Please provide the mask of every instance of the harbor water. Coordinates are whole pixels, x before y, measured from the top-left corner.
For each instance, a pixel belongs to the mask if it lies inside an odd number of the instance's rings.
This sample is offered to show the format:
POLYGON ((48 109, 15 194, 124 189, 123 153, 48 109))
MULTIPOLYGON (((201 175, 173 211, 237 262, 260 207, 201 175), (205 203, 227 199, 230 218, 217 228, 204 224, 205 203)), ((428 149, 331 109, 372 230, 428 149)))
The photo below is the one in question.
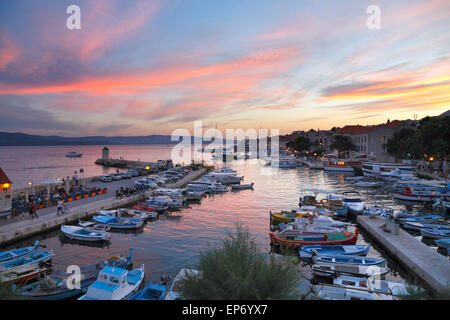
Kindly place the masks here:
MULTIPOLYGON (((128 254, 130 246, 134 248, 134 266, 145 264, 146 274, 146 281, 158 281, 162 275, 169 275, 173 278, 181 268, 195 265, 202 250, 218 245, 227 232, 234 232, 236 223, 240 223, 248 228, 251 236, 262 251, 270 253, 270 241, 269 237, 270 223, 269 211, 290 210, 298 208, 299 196, 309 194, 305 189, 319 189, 331 192, 358 191, 367 206, 378 204, 388 208, 399 209, 404 208, 406 204, 395 202, 392 196, 392 186, 386 185, 380 188, 356 188, 345 178, 348 174, 326 172, 302 167, 290 169, 278 169, 264 166, 256 160, 237 161, 228 165, 245 177, 243 183, 254 183, 254 190, 231 191, 226 193, 209 196, 181 211, 161 216, 156 220, 152 220, 136 231, 118 232, 112 230, 110 244, 102 246, 87 245, 66 239, 59 230, 47 233, 8 247, 2 250, 28 245, 37 239, 44 245, 55 252, 54 270, 64 270, 70 265, 88 265, 113 256, 128 254)), ((110 170, 94 164, 103 146, 84 146, 75 148, 77 152, 84 152, 83 158, 77 159, 68 159, 63 156, 70 147, 27 147, 1 148, 0 163, 13 181, 20 183, 29 179, 42 180, 55 177, 68 175, 76 169, 85 168, 86 176, 103 174, 110 170), (31 154, 29 161, 12 161, 19 158, 17 154, 31 154), (15 148, 16 152, 8 158, 3 152, 15 148)), ((110 148, 112 157, 121 157, 131 160, 153 161, 170 158, 171 147, 165 146, 115 146, 110 148)), ((407 281, 408 277, 403 270, 390 260, 380 248, 373 244, 367 256, 382 257, 388 259, 389 272, 385 278, 397 281, 407 281)), ((371 241, 361 232, 357 244, 367 244, 371 241)), ((414 205, 408 209, 418 210, 425 213, 432 211, 419 205, 414 205)), ((416 236, 418 241, 422 241, 421 236, 416 236)))

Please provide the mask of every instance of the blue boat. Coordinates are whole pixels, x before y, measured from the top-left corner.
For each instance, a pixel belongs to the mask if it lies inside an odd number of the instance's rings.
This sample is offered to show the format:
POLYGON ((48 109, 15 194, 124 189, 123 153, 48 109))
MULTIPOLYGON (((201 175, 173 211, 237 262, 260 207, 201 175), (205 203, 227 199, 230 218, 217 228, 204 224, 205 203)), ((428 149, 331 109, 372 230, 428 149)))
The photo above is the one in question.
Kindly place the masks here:
POLYGON ((324 255, 320 254, 312 257, 314 263, 324 263, 352 265, 365 266, 386 266, 386 260, 382 258, 372 257, 367 257, 355 255, 328 254, 324 255))
POLYGON ((0 263, 5 262, 22 257, 26 256, 26 255, 30 254, 38 247, 39 241, 35 241, 33 245, 31 246, 17 249, 6 251, 0 253, 0 263))
POLYGON ((143 290, 139 291, 135 294, 128 299, 130 300, 163 300, 166 293, 166 286, 162 284, 150 282, 143 290))
POLYGON ((333 254, 348 255, 356 255, 365 256, 369 250, 371 246, 369 245, 307 245, 301 247, 299 251, 299 258, 302 260, 310 260, 313 256, 318 254, 323 255, 333 254))
POLYGON ((407 222, 433 222, 438 220, 442 218, 440 215, 425 215, 423 216, 412 217, 406 218, 400 218, 400 222, 402 223, 407 222))
POLYGON ((80 272, 83 276, 79 288, 69 288, 67 285, 67 280, 71 274, 58 272, 55 276, 43 278, 26 286, 15 289, 13 293, 17 296, 27 300, 60 300, 73 298, 86 293, 88 287, 94 283, 97 278, 100 271, 107 266, 112 266, 124 269, 130 269, 133 263, 133 250, 131 247, 128 257, 121 257, 114 256, 91 265, 80 267, 80 272))
POLYGON ((110 226, 111 228, 120 229, 136 229, 142 226, 144 222, 142 219, 126 218, 117 217, 103 216, 94 216, 93 218, 96 222, 110 226))
POLYGON ((450 238, 445 238, 447 239, 443 239, 435 240, 436 245, 440 248, 444 248, 448 250, 450 249, 450 238))
POLYGON ((3 271, 23 266, 37 264, 41 262, 46 262, 51 260, 55 255, 52 251, 47 251, 39 250, 26 257, 23 257, 6 262, 0 264, 0 271, 3 271))
POLYGON ((450 230, 440 230, 428 228, 429 229, 424 228, 420 230, 422 236, 426 238, 441 239, 445 239, 450 238, 450 230))

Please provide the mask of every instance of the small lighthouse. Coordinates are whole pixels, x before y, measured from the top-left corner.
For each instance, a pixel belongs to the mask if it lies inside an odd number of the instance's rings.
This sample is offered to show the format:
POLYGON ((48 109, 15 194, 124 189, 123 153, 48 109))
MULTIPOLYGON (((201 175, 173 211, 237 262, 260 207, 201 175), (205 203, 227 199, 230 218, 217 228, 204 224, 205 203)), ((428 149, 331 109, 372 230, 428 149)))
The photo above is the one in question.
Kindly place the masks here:
POLYGON ((109 149, 105 146, 102 151, 102 159, 105 160, 109 160, 109 149))

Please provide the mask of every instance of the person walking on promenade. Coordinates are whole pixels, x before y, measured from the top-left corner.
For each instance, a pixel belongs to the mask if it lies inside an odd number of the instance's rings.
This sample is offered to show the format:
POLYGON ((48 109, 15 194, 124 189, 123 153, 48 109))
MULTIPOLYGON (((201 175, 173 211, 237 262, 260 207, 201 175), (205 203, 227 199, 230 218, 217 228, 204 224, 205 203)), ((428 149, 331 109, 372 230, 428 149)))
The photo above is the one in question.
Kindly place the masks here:
POLYGON ((32 215, 33 219, 35 216, 36 220, 38 218, 36 204, 34 201, 32 204, 33 217, 32 215))
POLYGON ((32 204, 30 201, 28 204, 28 208, 29 216, 32 220, 33 218, 33 211, 32 204))

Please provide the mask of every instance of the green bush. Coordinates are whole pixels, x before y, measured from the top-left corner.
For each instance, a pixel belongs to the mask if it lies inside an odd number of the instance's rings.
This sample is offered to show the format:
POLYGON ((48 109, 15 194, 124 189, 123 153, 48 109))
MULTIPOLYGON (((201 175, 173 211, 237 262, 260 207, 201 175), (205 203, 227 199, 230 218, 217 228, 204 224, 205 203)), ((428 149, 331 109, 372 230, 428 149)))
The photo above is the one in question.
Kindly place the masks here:
POLYGON ((200 271, 198 275, 188 274, 180 283, 183 298, 191 300, 205 299, 218 300, 238 300, 247 299, 251 300, 292 299, 300 299, 299 284, 301 277, 296 258, 270 255, 259 251, 250 236, 248 230, 237 223, 236 228, 236 234, 228 233, 226 237, 222 239, 221 245, 216 248, 212 248, 200 253, 199 263, 194 268, 200 271))

